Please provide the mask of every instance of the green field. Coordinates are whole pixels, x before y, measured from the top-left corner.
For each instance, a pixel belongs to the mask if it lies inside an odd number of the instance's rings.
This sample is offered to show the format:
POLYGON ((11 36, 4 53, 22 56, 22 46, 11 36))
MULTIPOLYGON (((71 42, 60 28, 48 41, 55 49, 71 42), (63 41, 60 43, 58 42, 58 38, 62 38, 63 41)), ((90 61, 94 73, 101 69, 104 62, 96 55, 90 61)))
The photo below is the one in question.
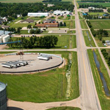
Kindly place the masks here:
POLYGON ((86 45, 86 46, 91 47, 91 46, 95 47, 95 44, 91 36, 89 31, 88 30, 86 31, 85 29, 83 32, 84 38, 86 45), (89 33, 90 40, 89 41, 88 35, 89 33), (87 33, 88 31, 88 34, 87 33))
POLYGON ((54 107, 56 108, 46 109, 49 110, 82 110, 80 108, 68 107, 54 107))
POLYGON ((98 15, 102 16, 104 13, 105 12, 90 12, 87 14, 92 15, 98 15))
POLYGON ((86 26, 85 20, 80 20, 80 22, 82 29, 88 29, 87 24, 86 26))
MULTIPOLYGON (((70 28, 71 29, 75 28, 75 21, 73 20, 67 20, 69 21, 65 20, 64 22, 66 23, 66 28, 70 28)), ((61 27, 60 26, 60 28, 61 28, 61 27)), ((65 28, 65 27, 64 26, 64 28, 65 28)))
POLYGON ((94 29, 110 29, 110 25, 108 24, 110 24, 110 20, 90 20, 91 23, 94 29))
MULTIPOLYGON (((22 101, 37 102, 41 103, 42 102, 51 102, 55 101, 68 100, 73 99, 79 96, 78 78, 77 61, 77 54, 76 52, 72 52, 72 60, 71 77, 71 86, 70 91, 71 89, 71 95, 69 99, 66 99, 65 95, 66 93, 66 87, 67 85, 65 73, 66 73, 68 66, 69 65, 65 65, 64 67, 51 70, 50 70, 46 72, 42 72, 35 74, 10 75, 0 74, 0 81, 5 83, 9 86, 7 86, 7 90, 8 98, 13 100, 22 101)), ((64 59, 65 57, 67 63, 68 61, 69 52, 45 52, 48 53, 57 54, 61 54, 64 59)))
POLYGON ((87 3, 78 2, 79 5, 101 5, 105 7, 110 7, 110 3, 91 3, 87 2, 89 3, 85 2, 87 3))
MULTIPOLYGON (((110 108, 110 98, 106 96, 103 88, 102 82, 99 75, 98 71, 96 67, 96 65, 94 61, 92 50, 88 50, 89 59, 91 64, 92 71, 95 83, 98 95, 99 99, 101 104, 102 110, 109 110, 110 108)), ((100 66, 101 71, 103 74, 106 80, 109 90, 110 90, 110 79, 108 75, 107 71, 104 65, 99 53, 98 50, 95 50, 96 53, 101 67, 100 66)))

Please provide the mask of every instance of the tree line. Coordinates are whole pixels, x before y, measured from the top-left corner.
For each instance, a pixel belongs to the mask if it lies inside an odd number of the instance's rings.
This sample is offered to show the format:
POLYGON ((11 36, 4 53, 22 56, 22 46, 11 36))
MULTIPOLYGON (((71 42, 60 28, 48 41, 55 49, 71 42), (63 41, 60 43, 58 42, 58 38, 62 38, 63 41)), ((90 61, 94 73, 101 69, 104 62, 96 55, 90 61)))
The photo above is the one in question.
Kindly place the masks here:
POLYGON ((47 6, 48 4, 43 5, 43 3, 10 3, 12 4, 6 3, 0 3, 0 16, 2 17, 6 16, 4 17, 8 17, 9 21, 14 20, 16 17, 17 19, 17 14, 21 14, 23 17, 28 15, 26 14, 29 12, 39 12, 37 11, 46 12, 50 11, 54 10, 52 11, 57 10, 66 10, 64 9, 71 11, 73 11, 74 7, 75 6, 71 3, 67 3, 63 2, 65 3, 61 2, 56 2, 58 3, 54 5, 56 6, 50 7, 47 6))
POLYGON ((49 36, 39 37, 33 36, 29 37, 21 36, 21 38, 12 38, 12 36, 9 40, 9 42, 12 41, 16 41, 21 40, 21 43, 9 44, 7 45, 11 48, 22 48, 20 47, 25 48, 51 48, 55 47, 56 44, 57 46, 58 38, 57 37, 52 35, 47 35, 49 36))
POLYGON ((101 51, 104 57, 107 61, 107 62, 110 67, 110 56, 106 50, 107 49, 102 49, 101 51))
POLYGON ((44 0, 41 2, 61 2, 63 0, 44 0))
POLYGON ((94 9, 89 9, 89 12, 103 12, 103 9, 98 9, 92 10, 94 9))
POLYGON ((79 4, 79 8, 86 8, 90 7, 101 8, 105 9, 107 8, 101 5, 95 5, 83 4, 79 4))
POLYGON ((81 2, 104 2, 102 3, 106 2, 110 2, 110 0, 81 0, 81 2))

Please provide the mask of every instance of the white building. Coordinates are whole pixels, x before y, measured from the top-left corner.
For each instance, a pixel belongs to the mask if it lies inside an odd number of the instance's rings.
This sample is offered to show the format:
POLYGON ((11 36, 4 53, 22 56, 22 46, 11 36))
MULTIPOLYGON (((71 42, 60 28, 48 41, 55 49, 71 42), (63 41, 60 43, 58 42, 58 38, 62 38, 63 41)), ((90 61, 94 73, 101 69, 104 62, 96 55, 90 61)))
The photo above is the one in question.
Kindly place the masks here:
POLYGON ((28 13, 28 16, 35 17, 45 16, 49 16, 49 13, 42 13, 36 12, 38 13, 30 13, 32 12, 28 13))
POLYGON ((4 35, 4 34, 0 36, 0 43, 4 43, 8 42, 9 38, 10 40, 10 35, 4 35))
POLYGON ((55 15, 67 15, 71 13, 70 11, 64 10, 66 11, 57 10, 52 13, 55 15))

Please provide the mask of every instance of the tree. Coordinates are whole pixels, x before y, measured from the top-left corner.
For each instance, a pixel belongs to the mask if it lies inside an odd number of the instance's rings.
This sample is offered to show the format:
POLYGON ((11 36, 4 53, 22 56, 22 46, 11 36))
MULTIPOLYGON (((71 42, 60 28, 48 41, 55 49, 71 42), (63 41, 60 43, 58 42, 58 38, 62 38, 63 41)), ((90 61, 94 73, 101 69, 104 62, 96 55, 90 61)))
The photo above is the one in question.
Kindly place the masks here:
POLYGON ((27 28, 30 29, 31 29, 31 25, 28 25, 27 28))
POLYGON ((66 26, 66 23, 64 21, 64 26, 66 26))

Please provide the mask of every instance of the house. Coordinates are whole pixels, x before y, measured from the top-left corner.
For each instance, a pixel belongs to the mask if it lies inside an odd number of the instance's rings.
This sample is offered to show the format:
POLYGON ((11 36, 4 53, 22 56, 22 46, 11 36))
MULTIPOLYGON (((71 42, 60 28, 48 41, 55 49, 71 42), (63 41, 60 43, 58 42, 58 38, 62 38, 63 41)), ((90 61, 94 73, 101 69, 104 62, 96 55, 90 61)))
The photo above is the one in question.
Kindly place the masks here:
POLYGON ((58 23, 45 23, 41 24, 38 24, 35 26, 40 27, 58 27, 58 23))
POLYGON ((11 26, 3 25, 2 25, 1 28, 6 29, 7 29, 11 26))
POLYGON ((7 35, 4 34, 0 36, 0 43, 4 43, 8 42, 9 38, 10 40, 10 35, 7 34, 7 35))
POLYGON ((27 19, 20 22, 27 23, 33 23, 35 21, 32 19, 27 19))
POLYGON ((44 20, 43 23, 55 23, 57 21, 54 19, 46 19, 48 20, 44 20))
POLYGON ((22 17, 22 15, 21 14, 17 14, 17 18, 22 17))
POLYGON ((48 16, 49 16, 49 13, 42 13, 38 12, 34 13, 29 12, 27 16, 35 17, 48 16))

